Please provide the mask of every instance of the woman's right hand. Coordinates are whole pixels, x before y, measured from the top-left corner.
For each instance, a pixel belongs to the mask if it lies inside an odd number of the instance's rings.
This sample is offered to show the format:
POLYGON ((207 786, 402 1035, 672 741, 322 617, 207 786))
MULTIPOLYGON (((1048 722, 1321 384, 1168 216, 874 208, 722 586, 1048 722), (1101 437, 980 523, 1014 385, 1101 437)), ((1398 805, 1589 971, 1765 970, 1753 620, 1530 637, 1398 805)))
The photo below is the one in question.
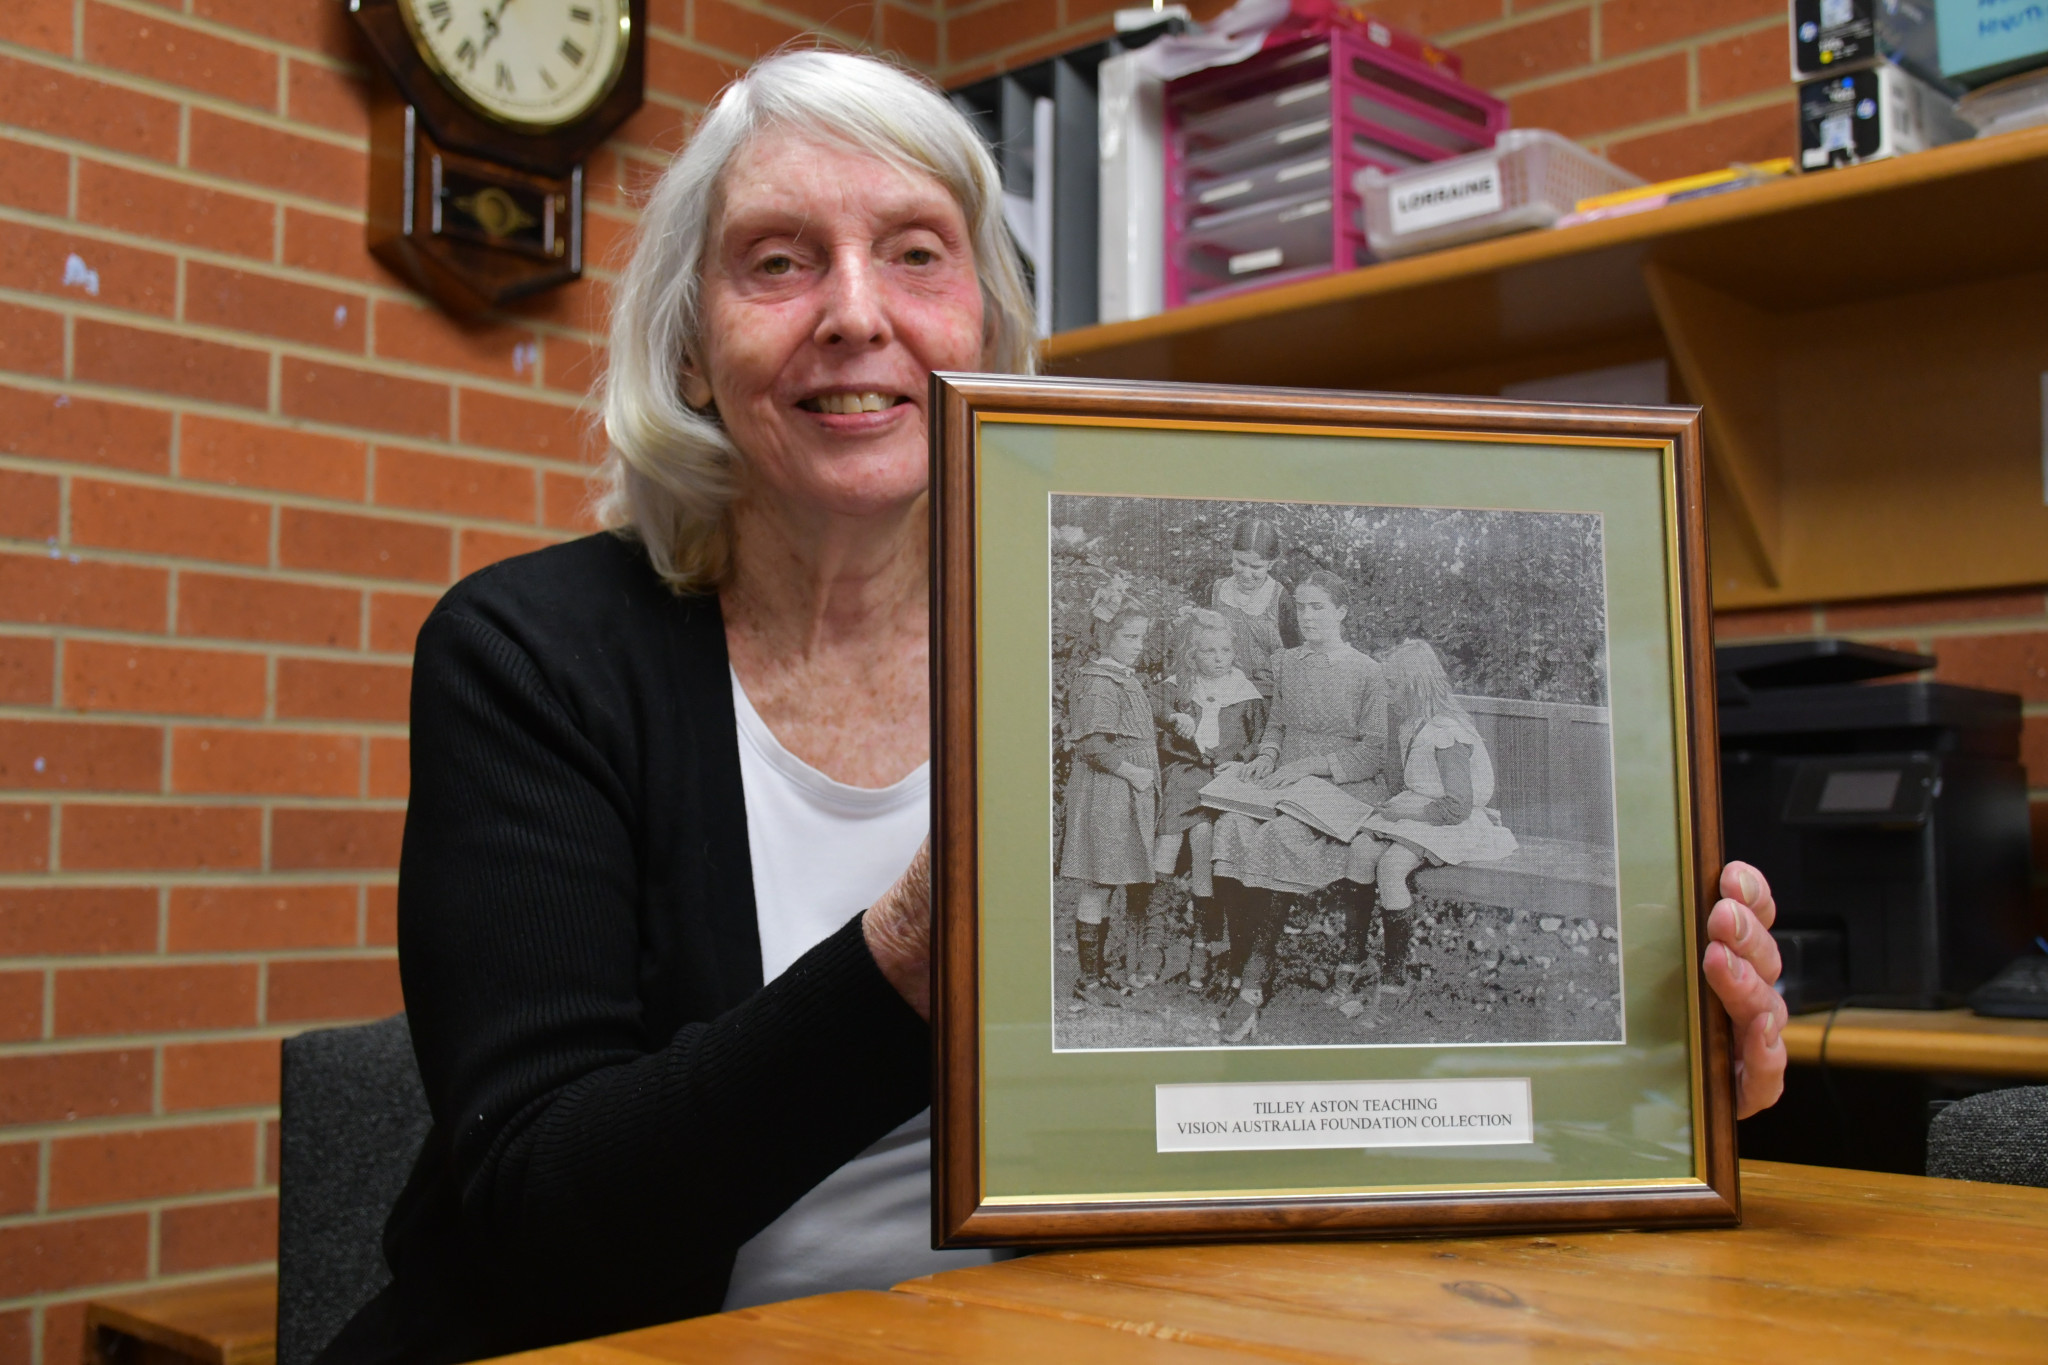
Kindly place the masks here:
POLYGON ((1136 792, 1143 793, 1152 790, 1155 784, 1154 774, 1148 769, 1136 764, 1126 762, 1119 767, 1118 773, 1136 792))
POLYGON ((862 916, 863 935, 879 970, 905 1001, 924 1019, 930 1020, 930 992, 929 969, 931 912, 930 842, 927 838, 904 873, 862 916))
POLYGON ((1277 756, 1269 753, 1262 753, 1245 765, 1240 775, 1246 782, 1260 782, 1272 773, 1276 765, 1277 756))

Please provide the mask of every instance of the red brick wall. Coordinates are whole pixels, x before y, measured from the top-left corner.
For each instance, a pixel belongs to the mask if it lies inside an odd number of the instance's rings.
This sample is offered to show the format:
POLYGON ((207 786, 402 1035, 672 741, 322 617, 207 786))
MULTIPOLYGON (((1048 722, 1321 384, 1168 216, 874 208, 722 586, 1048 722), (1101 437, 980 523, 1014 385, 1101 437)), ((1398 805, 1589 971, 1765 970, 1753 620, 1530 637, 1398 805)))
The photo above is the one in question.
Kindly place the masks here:
MULTIPOLYGON (((405 731, 409 653, 418 621, 459 574, 579 528, 588 422, 582 411, 608 272, 482 325, 456 325, 365 255, 365 65, 340 0, 5 0, 0 5, 0 1364, 77 1361, 83 1298, 117 1287, 230 1273, 274 1259, 277 1039, 308 1024, 376 1017, 396 1008, 393 872, 407 786, 405 731)), ((648 105, 589 167, 591 255, 609 261, 632 220, 627 198, 732 68, 820 23, 844 43, 888 45, 927 67, 938 61, 938 14, 925 0, 785 0, 779 11, 721 0, 652 0, 648 105)))

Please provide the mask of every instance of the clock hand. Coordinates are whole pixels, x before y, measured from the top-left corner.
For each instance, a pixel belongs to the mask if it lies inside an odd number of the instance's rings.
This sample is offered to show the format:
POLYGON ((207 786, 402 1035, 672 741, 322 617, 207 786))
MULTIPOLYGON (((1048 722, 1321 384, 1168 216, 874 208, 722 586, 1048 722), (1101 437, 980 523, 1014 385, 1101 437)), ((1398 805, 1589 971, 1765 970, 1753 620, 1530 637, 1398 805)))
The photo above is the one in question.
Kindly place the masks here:
POLYGON ((487 8, 481 13, 486 36, 478 50, 480 55, 487 50, 491 43, 500 33, 500 17, 511 0, 501 0, 495 11, 487 8))

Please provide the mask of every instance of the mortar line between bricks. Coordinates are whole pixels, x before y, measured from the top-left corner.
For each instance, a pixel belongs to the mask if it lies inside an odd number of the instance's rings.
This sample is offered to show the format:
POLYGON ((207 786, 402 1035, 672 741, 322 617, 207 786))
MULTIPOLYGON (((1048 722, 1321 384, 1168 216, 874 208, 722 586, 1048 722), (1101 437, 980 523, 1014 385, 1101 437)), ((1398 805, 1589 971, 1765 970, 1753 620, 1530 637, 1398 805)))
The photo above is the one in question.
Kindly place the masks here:
MULTIPOLYGON (((45 791, 34 793, 37 802, 45 801, 59 808, 69 805, 104 807, 190 808, 268 811, 281 804, 296 810, 311 812, 365 814, 369 813, 402 814, 407 803, 403 798, 313 797, 294 795, 280 796, 239 793, 198 793, 127 792, 59 793, 45 791)), ((208 872, 204 867, 153 867, 130 866, 119 870, 138 872, 208 872)), ((68 872, 90 877, 94 868, 66 868, 68 872)), ((263 867, 238 869, 249 873, 268 869, 267 860, 263 867)), ((367 871, 395 870, 379 866, 360 870, 367 871)))
MULTIPOLYGON (((0 1219, 0 1230, 44 1224, 60 1219, 131 1215, 138 1213, 151 1213, 246 1200, 274 1190, 273 1186, 252 1183, 246 1186, 233 1186, 212 1190, 155 1195, 121 1201, 70 1206, 39 1215, 10 1215, 0 1219)), ((78 1136, 105 1136, 104 1132, 91 1132, 78 1136)), ((260 1149, 257 1176, 261 1176, 260 1149)), ((4 1311, 5 1301, 0 1301, 0 1311, 4 1311)), ((261 1138, 259 1122, 258 1143, 261 1138)))
MULTIPOLYGON (((295 870, 238 869, 153 871, 113 870, 95 873, 0 873, 0 891, 74 889, 97 890, 130 889, 162 890, 166 906, 170 893, 180 890, 206 890, 224 888, 252 891, 320 890, 353 887, 396 888, 396 868, 377 869, 327 868, 295 870)), ((99 954, 84 954, 74 960, 95 961, 99 954)), ((361 945, 370 949, 389 945, 361 945)))
POLYGON ((296 47, 277 39, 180 9, 167 16, 163 5, 146 0, 101 0, 112 7, 143 18, 161 21, 170 16, 179 21, 177 26, 228 40, 278 56, 318 64, 332 71, 358 75, 371 74, 362 65, 337 58, 316 49, 296 47))
POLYGON ((146 1273, 153 1279, 160 1273, 161 1249, 161 1213, 158 1207, 152 1206, 146 1211, 145 1262, 146 1273))
POLYGON ((212 172, 197 170, 172 162, 57 134, 15 125, 0 125, 8 140, 89 159, 114 167, 201 188, 218 190, 361 223, 364 210, 302 195, 288 189, 266 187, 243 181, 229 179, 212 172))
MULTIPOLYGON (((137 646, 217 649, 245 654, 271 652, 290 657, 333 662, 353 662, 408 665, 412 657, 409 652, 356 650, 349 647, 260 640, 238 640, 228 636, 184 635, 65 626, 66 633, 88 643, 124 644, 137 646)), ((50 627, 32 622, 8 622, 0 625, 0 637, 44 638, 50 627)), ((134 712, 113 713, 89 712, 87 708, 59 701, 51 703, 49 709, 78 714, 155 714, 134 712)), ((347 723, 404 727, 404 721, 383 722, 343 717, 347 723)), ((341 587, 362 586, 354 582, 341 587)))
MULTIPOLYGON (((1499 98, 1511 100, 1515 96, 1629 68, 1635 65, 1697 50, 1701 46, 1766 31, 1785 22, 1782 17, 1726 27, 1600 59, 1518 83, 1503 85, 1490 92, 1499 98)), ((1768 93, 1788 94, 1794 89, 1788 80, 1782 90, 1768 93)))
MULTIPOLYGON (((318 498, 287 490, 263 490, 170 474, 156 474, 111 466, 52 461, 24 455, 0 455, 0 468, 52 475, 52 464, 63 463, 62 473, 103 483, 168 492, 180 492, 242 505, 325 512, 349 509, 351 515, 368 515, 379 522, 450 529, 533 534, 551 529, 536 521, 518 521, 436 511, 382 502, 349 502, 318 498)), ((68 534, 58 543, 66 548, 124 555, 144 554, 194 567, 216 565, 253 570, 266 577, 270 572, 288 572, 293 567, 280 563, 218 559, 156 551, 125 550, 120 547, 88 545, 68 534)), ((0 543, 48 548, 48 538, 0 536, 0 543)), ((531 473, 535 467, 523 462, 504 462, 531 473)))
MULTIPOLYGON (((179 105, 183 111, 199 110, 230 117, 275 131, 289 133, 326 145, 362 152, 368 151, 368 137, 336 133, 319 125, 295 121, 277 113, 109 66, 61 58, 45 50, 0 40, 0 54, 39 68, 56 71, 116 89, 141 94, 179 105)), ((188 129, 181 126, 180 165, 186 161, 189 148, 188 129)))
MULTIPOLYGON (((591 473, 595 464, 571 458, 558 458, 442 438, 375 432, 312 419, 281 417, 252 409, 200 399, 185 400, 152 391, 126 389, 106 384, 78 381, 58 381, 39 376, 0 374, 0 384, 17 390, 65 398, 82 397, 175 416, 185 414, 218 418, 258 427, 300 431, 377 444, 427 450, 431 453, 479 457, 570 475, 591 473)), ((0 461, 29 461, 45 472, 53 465, 77 466, 81 471, 117 468, 88 461, 0 454, 0 461)), ((288 490, 275 490, 278 497, 298 497, 325 508, 362 508, 376 506, 359 499, 321 498, 288 490)), ((203 481, 185 475, 187 483, 206 482, 207 487, 239 489, 243 486, 203 481)))
MULTIPOLYGON (((111 245, 140 250, 335 293, 360 295, 369 301, 418 306, 421 298, 392 283, 364 281, 352 276, 329 274, 260 257, 211 248, 204 244, 155 237, 78 218, 75 211, 65 218, 0 204, 0 221, 111 245)), ((505 312, 484 313, 484 320, 540 335, 603 340, 603 331, 505 312)), ((156 163, 154 177, 199 190, 234 194, 238 198, 261 200, 268 207, 304 207, 266 194, 249 194, 249 187, 238 182, 211 182, 181 170, 165 176, 162 163, 156 163)), ((586 263, 584 277, 609 284, 618 274, 601 263, 586 263)), ((75 295, 56 295, 8 290, 37 300, 80 299, 75 295)), ((122 317, 158 315, 115 309, 122 317)), ((360 226, 360 215, 345 218, 353 226, 360 226)), ((42 150, 70 151, 69 147, 51 146, 42 150)), ((83 307, 112 307, 87 304, 80 300, 83 307)), ((281 224, 274 233, 282 238, 281 224)))
POLYGON ((1724 117, 1782 106, 1788 113, 1797 110, 1790 85, 1781 92, 1762 92, 1715 104, 1702 109, 1588 134, 1582 141, 1595 140, 1610 148, 1615 144, 1674 130, 1698 126, 1724 117))
POLYGON ((218 326, 117 309, 107 305, 80 302, 68 296, 0 288, 0 300, 22 303, 52 311, 52 303, 76 316, 170 337, 210 341, 244 351, 271 354, 290 360, 335 365, 386 377, 441 384, 453 389, 466 387, 497 396, 520 399, 573 413, 584 407, 584 401, 561 391, 545 389, 531 382, 508 381, 467 372, 427 371, 433 378, 421 380, 422 367, 415 362, 336 349, 311 347, 305 343, 218 326))

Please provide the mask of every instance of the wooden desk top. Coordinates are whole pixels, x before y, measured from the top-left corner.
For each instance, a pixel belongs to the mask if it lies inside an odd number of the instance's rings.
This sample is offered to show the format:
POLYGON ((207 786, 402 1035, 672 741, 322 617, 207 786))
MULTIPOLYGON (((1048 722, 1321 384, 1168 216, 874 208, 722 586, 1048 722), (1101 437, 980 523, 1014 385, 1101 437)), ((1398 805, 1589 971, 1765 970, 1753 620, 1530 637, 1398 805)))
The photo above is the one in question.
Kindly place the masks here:
POLYGON ((210 1365, 270 1365, 274 1359, 277 1303, 275 1274, 264 1274, 198 1286, 186 1285, 95 1300, 87 1306, 86 1359, 93 1359, 95 1329, 104 1326, 210 1365))
POLYGON ((825 1295, 513 1356, 522 1365, 648 1365, 652 1362, 811 1361, 1135 1362, 1180 1365, 1239 1361, 1477 1363, 1655 1360, 1661 1362, 1967 1360, 2040 1361, 2048 1351, 2048 1191, 1769 1163, 1744 1163, 1745 1227, 1734 1229, 1508 1236, 1417 1241, 1196 1246, 1047 1253, 907 1282, 894 1292, 825 1295))
MULTIPOLYGON (((1919 1071, 1945 1071, 1994 1076, 2048 1080, 2048 1021, 1980 1017, 1966 1009, 1931 1011, 1846 1008, 1839 1011, 1827 1040, 1827 1059, 1830 1066, 1919 1071)), ((1790 1061, 1817 1065, 1828 1017, 1824 1011, 1791 1018, 1783 1033, 1790 1061)))

